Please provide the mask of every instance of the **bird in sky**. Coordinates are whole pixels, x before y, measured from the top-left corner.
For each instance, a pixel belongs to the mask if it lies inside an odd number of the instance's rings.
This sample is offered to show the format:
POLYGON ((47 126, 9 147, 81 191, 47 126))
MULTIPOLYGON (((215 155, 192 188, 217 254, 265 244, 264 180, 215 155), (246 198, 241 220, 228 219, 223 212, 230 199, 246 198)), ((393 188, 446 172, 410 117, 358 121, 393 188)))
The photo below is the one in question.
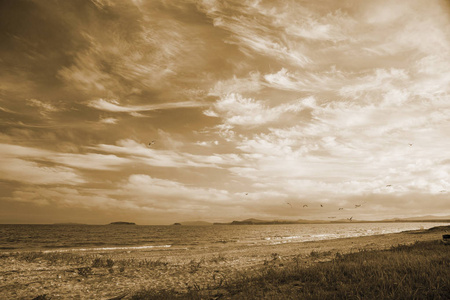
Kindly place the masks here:
POLYGON ((307 205, 303 205, 304 208, 309 206, 307 205))
POLYGON ((245 195, 248 195, 248 193, 245 193, 245 195))
POLYGON ((155 140, 152 140, 148 145, 150 146, 154 144, 155 144, 155 140))
POLYGON ((409 146, 412 147, 414 145, 411 143, 409 143, 409 146))
POLYGON ((348 218, 349 222, 350 220, 351 222, 353 217, 348 218))
POLYGON ((355 208, 357 208, 361 207, 361 205, 355 205, 355 208))
POLYGON ((323 207, 322 203, 321 205, 320 203, 320 207, 323 207))
POLYGON ((343 210, 343 208, 339 208, 339 210, 343 210))
POLYGON ((386 186, 386 187, 390 187, 393 186, 389 184, 387 185, 386 186))
POLYGON ((290 206, 292 209, 292 204, 288 202, 286 204, 290 206))

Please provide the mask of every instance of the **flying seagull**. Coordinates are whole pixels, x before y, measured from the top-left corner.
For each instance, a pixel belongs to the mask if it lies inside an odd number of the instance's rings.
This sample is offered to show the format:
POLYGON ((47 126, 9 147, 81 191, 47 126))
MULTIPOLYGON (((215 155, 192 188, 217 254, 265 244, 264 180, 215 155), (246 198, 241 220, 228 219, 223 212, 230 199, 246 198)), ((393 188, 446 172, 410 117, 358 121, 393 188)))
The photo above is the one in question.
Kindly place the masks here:
POLYGON ((150 146, 154 144, 155 144, 155 140, 152 140, 148 145, 150 146))
POLYGON ((245 193, 245 195, 248 195, 248 193, 245 193))
POLYGON ((309 206, 307 205, 303 205, 304 208, 309 206))
POLYGON ((339 210, 343 210, 343 208, 339 208, 339 210))
POLYGON ((410 148, 412 146, 414 145, 411 143, 409 143, 410 148))
POLYGON ((353 217, 348 218, 349 222, 350 220, 351 222, 353 217))
POLYGON ((361 205, 355 205, 355 208, 361 207, 361 205))
POLYGON ((323 207, 322 203, 321 205, 320 203, 320 207, 323 207))

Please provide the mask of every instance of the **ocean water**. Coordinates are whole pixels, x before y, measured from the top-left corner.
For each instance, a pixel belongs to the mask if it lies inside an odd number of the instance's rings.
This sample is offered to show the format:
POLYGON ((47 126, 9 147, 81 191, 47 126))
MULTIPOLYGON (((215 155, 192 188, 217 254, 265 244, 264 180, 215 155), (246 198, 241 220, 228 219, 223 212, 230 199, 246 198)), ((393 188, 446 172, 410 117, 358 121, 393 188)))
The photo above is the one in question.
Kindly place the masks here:
POLYGON ((128 250, 138 249, 155 250, 177 249, 182 248, 187 250, 200 247, 217 248, 224 248, 228 246, 251 245, 268 245, 351 237, 373 235, 429 228, 449 224, 447 223, 356 223, 334 224, 300 224, 278 225, 225 225, 203 226, 156 226, 112 225, 0 225, 0 252, 32 250, 51 251, 79 251, 102 250, 106 251, 119 249, 128 250))

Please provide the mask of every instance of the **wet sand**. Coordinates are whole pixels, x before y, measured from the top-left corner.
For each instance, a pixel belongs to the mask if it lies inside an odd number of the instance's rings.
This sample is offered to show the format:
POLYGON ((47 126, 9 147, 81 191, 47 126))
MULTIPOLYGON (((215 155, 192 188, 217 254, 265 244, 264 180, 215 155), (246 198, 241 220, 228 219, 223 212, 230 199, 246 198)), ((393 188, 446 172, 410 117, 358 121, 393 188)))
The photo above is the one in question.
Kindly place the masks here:
POLYGON ((144 288, 185 290, 194 288, 217 287, 223 282, 237 277, 243 272, 255 272, 269 265, 279 267, 294 260, 308 266, 317 262, 332 259, 338 252, 342 254, 364 250, 373 250, 386 249, 401 244, 409 244, 419 241, 440 240, 443 234, 450 232, 450 226, 428 229, 381 235, 298 243, 289 243, 267 246, 236 245, 212 249, 175 249, 169 248, 154 250, 137 250, 94 251, 51 253, 7 253, 0 253, 0 299, 31 299, 44 294, 53 299, 108 299, 120 296, 125 300, 138 290, 144 288), (320 255, 311 255, 313 251, 320 255))

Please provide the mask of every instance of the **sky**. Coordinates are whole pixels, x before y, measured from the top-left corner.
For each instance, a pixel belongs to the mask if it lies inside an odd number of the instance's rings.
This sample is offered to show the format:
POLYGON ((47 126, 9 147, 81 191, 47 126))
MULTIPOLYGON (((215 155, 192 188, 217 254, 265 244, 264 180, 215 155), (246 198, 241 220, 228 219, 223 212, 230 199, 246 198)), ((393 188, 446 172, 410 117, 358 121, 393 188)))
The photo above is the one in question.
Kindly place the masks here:
POLYGON ((249 218, 294 220, 301 219, 345 219, 372 220, 430 215, 450 216, 450 3, 446 1, 405 0, 281 1, 238 0, 232 1, 199 0, 195 1, 95 0, 49 1, 0 1, 0 211, 0 223, 42 223, 71 222, 103 224, 115 221, 127 221, 150 225, 199 220, 213 222, 224 222, 249 218))

